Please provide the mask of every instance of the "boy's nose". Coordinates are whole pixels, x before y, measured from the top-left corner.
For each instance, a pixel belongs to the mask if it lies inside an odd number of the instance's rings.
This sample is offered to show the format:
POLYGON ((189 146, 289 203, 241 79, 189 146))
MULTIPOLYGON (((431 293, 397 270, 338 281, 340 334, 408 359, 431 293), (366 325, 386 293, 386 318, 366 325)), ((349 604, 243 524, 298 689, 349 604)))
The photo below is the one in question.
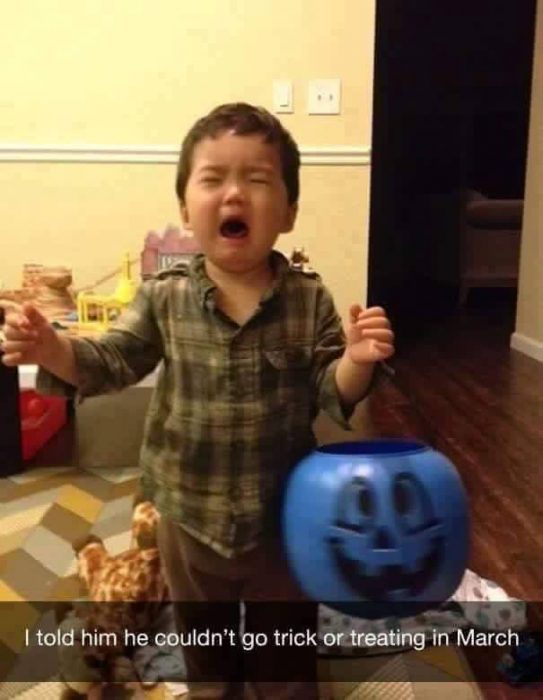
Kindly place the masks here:
POLYGON ((244 189, 241 183, 237 181, 232 181, 227 184, 225 195, 225 201, 239 200, 244 198, 244 189))

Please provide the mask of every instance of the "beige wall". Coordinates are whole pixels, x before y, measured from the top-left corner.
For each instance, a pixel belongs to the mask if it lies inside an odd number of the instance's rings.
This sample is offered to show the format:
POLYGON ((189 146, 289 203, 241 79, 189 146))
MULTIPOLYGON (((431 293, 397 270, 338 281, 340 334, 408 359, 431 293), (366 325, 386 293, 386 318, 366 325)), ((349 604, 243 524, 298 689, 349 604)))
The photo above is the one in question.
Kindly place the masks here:
MULTIPOLYGON (((76 144, 92 155, 93 147, 106 145, 124 147, 177 145, 196 117, 222 101, 243 100, 271 107, 272 80, 289 78, 294 82, 295 114, 280 116, 302 148, 334 146, 368 147, 371 141, 371 118, 375 0, 239 0, 161 1, 35 0, 31 3, 3 3, 0 37, 3 55, 11 59, 0 64, 0 215, 3 243, 0 283, 9 288, 19 284, 22 265, 26 262, 69 264, 73 269, 76 287, 89 284, 117 266, 123 251, 138 255, 146 232, 179 221, 173 186, 175 167, 172 163, 66 163, 56 147, 76 144), (338 76, 342 81, 342 113, 338 116, 308 116, 304 104, 308 79, 338 76), (21 162, 7 154, 9 145, 53 146, 51 162, 21 162)), ((368 232, 369 166, 305 165, 302 170, 302 193, 300 214, 295 232, 281 240, 279 248, 289 253, 294 245, 303 245, 331 288, 342 313, 355 298, 365 300, 368 232)))
POLYGON ((512 346, 543 362, 543 0, 538 0, 530 121, 523 228, 522 237, 518 302, 517 310, 516 329, 512 339, 512 346))

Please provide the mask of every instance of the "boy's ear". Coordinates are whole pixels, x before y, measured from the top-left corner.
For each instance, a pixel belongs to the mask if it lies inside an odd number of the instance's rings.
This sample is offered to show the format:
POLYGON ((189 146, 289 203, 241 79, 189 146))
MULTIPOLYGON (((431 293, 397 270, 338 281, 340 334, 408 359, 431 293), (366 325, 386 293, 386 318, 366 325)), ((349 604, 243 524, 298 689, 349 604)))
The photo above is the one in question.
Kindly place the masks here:
POLYGON ((285 218, 285 223, 283 228, 282 233, 286 233, 291 232, 294 226, 296 219, 298 211, 298 205, 299 204, 295 203, 289 206, 285 218))
POLYGON ((183 224, 183 228, 186 230, 191 230, 191 225, 189 221, 188 212, 186 205, 182 203, 181 202, 180 207, 181 219, 183 224))

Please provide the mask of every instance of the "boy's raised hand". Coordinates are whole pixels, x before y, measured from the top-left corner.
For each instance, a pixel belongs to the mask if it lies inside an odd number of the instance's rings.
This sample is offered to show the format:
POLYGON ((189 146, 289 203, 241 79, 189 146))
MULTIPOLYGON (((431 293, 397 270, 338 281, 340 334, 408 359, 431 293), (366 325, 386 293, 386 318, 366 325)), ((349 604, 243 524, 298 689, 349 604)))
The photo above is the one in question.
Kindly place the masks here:
POLYGON ((385 311, 380 307, 371 307, 364 310, 360 305, 356 304, 350 307, 350 320, 346 327, 347 347, 347 353, 353 363, 357 364, 379 362, 385 360, 394 354, 394 335, 385 311))
POLYGON ((26 302, 19 313, 7 313, 4 328, 5 340, 3 347, 2 362, 7 366, 14 366, 26 364, 43 364, 54 354, 58 345, 58 335, 54 328, 35 306, 26 302))

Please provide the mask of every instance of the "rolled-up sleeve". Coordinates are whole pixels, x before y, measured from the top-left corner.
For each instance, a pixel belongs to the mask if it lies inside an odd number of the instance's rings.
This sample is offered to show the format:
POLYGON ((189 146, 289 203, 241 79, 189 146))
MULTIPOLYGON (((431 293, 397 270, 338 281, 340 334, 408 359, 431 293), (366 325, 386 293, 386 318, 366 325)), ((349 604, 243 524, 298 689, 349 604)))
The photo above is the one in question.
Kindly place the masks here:
POLYGON ((125 310, 114 326, 99 338, 71 338, 78 379, 77 388, 67 384, 50 373, 40 368, 36 384, 38 391, 45 394, 58 394, 70 397, 83 397, 118 391, 139 381, 154 369, 163 356, 163 345, 152 303, 152 280, 140 286, 134 300, 125 310))
POLYGON ((314 351, 313 378, 318 408, 323 410, 339 425, 346 430, 352 430, 349 421, 355 407, 344 404, 338 392, 335 377, 337 364, 345 349, 346 340, 341 320, 335 308, 333 300, 327 289, 323 287, 319 290, 316 325, 317 331, 314 351))

